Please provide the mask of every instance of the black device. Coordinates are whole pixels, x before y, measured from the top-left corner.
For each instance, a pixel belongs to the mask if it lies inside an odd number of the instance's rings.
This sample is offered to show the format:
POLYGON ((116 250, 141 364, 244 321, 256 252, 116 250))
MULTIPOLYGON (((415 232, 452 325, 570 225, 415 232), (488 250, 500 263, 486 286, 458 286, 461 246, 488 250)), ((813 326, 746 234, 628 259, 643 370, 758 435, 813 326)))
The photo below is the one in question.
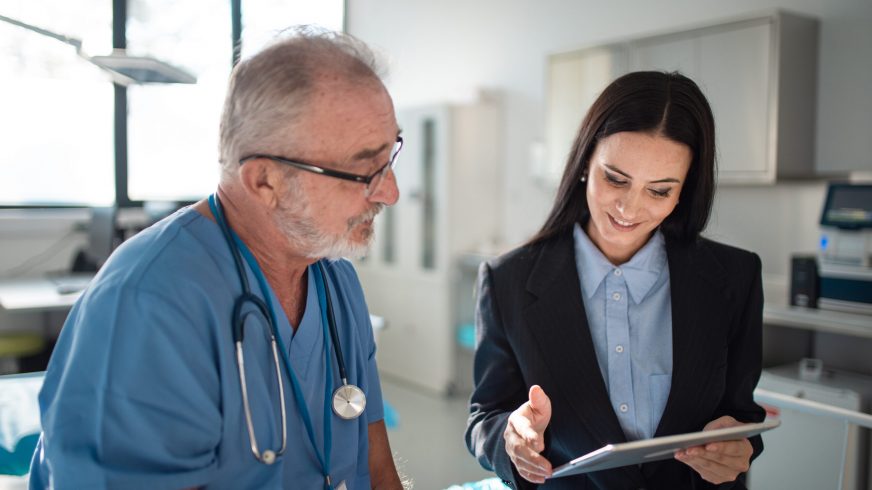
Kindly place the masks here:
POLYGON ((819 277, 816 257, 813 255, 793 255, 791 259, 790 290, 790 304, 794 306, 799 306, 811 308, 817 308, 819 292, 819 277))
POLYGON ((91 208, 91 219, 89 225, 89 239, 86 247, 78 252, 71 268, 72 272, 96 272, 108 258, 115 246, 117 233, 116 220, 116 208, 112 206, 91 208))

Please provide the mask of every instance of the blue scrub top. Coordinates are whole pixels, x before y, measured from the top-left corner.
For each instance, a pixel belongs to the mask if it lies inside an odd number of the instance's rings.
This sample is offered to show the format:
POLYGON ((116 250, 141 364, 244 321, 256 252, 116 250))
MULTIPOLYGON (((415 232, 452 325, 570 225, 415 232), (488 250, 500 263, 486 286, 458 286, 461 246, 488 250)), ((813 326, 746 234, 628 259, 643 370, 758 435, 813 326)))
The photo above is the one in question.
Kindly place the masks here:
MULTIPOLYGON (((188 207, 133 237, 115 252, 71 311, 58 340, 39 398, 43 431, 31 468, 30 488, 75 488, 176 489, 194 487, 217 489, 322 488, 324 476, 298 410, 287 372, 282 368, 288 422, 288 450, 270 467, 259 462, 252 455, 244 416, 231 327, 232 306, 242 290, 230 250, 217 224, 188 207)), ((355 420, 344 420, 329 411, 332 422, 331 476, 335 485, 344 480, 349 489, 370 488, 368 461, 368 425, 384 418, 375 358, 375 346, 368 312, 358 279, 348 260, 324 261, 349 382, 357 385, 367 394, 366 412, 355 420)), ((325 368, 323 331, 313 273, 310 265, 306 309, 295 334, 281 308, 277 308, 278 328, 309 408, 319 452, 325 450, 323 429, 325 368)), ((279 448, 282 440, 275 370, 267 336, 267 321, 259 315, 247 316, 244 346, 246 377, 259 450, 279 448)), ((340 384, 335 354, 330 346, 334 388, 340 384)), ((251 291, 264 297, 252 272, 246 265, 251 291)), ((280 305, 271 289, 272 304, 280 305)))

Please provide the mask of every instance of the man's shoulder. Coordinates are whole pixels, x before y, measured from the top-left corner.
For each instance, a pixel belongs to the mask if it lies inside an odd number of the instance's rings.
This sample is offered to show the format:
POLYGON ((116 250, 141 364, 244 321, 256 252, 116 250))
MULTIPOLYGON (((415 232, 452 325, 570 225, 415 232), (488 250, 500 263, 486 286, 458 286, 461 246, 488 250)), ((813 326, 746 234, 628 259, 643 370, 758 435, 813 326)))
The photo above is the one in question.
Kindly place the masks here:
POLYGON ((96 285, 110 285, 115 288, 146 287, 152 286, 160 291, 172 290, 174 285, 191 284, 197 277, 196 271, 204 269, 218 269, 213 267, 207 247, 201 235, 202 220, 207 219, 192 209, 184 209, 144 230, 122 244, 112 255, 103 267, 95 280, 96 285), (177 281, 167 279, 177 277, 177 281))

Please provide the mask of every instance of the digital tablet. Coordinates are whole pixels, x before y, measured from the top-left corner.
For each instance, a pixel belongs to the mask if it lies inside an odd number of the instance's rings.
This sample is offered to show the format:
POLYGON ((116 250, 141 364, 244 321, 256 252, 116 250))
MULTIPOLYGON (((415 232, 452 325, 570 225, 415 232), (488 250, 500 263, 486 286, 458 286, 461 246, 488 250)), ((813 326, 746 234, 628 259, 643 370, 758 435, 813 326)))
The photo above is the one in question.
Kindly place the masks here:
POLYGON ((706 444, 712 442, 743 439, 756 435, 779 426, 781 422, 777 419, 768 419, 763 422, 747 424, 734 427, 667 436, 616 444, 610 444, 573 460, 554 469, 551 478, 573 475, 630 465, 672 458, 677 450, 706 444))

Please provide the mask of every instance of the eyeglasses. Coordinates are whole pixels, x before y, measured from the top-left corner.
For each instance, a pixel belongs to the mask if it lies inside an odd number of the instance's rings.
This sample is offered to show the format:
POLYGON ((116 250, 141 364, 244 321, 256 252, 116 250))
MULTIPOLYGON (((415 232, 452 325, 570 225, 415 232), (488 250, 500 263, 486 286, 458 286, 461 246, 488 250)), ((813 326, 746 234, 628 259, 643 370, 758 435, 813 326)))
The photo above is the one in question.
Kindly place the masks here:
POLYGON ((254 154, 244 157, 239 160, 239 164, 241 165, 250 160, 261 159, 267 159, 302 170, 339 179, 362 183, 366 185, 365 194, 367 198, 375 194, 388 172, 393 169, 399 153, 403 146, 403 138, 398 136, 392 148, 389 161, 372 174, 368 175, 361 175, 334 170, 311 164, 278 156, 263 154, 254 154))

